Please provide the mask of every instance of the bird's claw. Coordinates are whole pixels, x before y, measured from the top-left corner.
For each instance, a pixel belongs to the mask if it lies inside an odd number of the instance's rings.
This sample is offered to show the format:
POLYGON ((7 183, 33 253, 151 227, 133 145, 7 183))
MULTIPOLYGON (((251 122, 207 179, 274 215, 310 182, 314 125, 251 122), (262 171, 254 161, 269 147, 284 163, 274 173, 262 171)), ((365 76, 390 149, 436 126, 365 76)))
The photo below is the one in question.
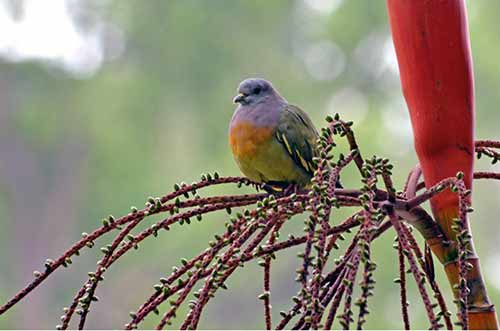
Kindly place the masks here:
POLYGON ((266 189, 262 186, 266 184, 262 184, 254 182, 250 184, 252 185, 250 186, 253 186, 254 187, 256 191, 261 191, 259 190, 264 189, 264 190, 266 189))

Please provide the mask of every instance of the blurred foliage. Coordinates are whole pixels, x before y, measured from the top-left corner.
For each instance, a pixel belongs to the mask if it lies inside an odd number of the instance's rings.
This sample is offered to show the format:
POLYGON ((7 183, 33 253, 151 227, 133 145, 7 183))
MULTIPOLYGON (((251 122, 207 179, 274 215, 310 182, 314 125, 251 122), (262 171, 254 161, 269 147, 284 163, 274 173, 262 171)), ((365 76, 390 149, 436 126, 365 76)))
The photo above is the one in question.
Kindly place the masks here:
MULTIPOLYGON (((355 130, 365 157, 375 154, 390 158, 395 165, 396 183, 401 185, 415 161, 408 114, 401 94, 397 69, 383 1, 264 0, 90 1, 66 1, 69 13, 78 31, 87 31, 100 26, 103 55, 95 70, 85 71, 85 60, 77 75, 53 60, 12 61, 7 55, 0 63, 0 211, 0 301, 4 301, 32 277, 32 270, 40 268, 45 258, 56 256, 79 237, 79 233, 95 228, 107 214, 123 215, 130 205, 142 205, 148 195, 158 196, 170 190, 175 181, 194 181, 202 172, 216 170, 225 176, 239 173, 228 149, 227 128, 234 106, 230 103, 239 81, 250 76, 269 78, 289 101, 305 108, 319 127, 327 113, 340 112, 344 118, 355 120, 355 130)), ((135 309, 151 291, 151 286, 184 256, 190 257, 207 245, 209 238, 224 227, 219 215, 199 224, 170 232, 150 241, 110 270, 106 281, 97 293, 102 299, 94 307, 88 324, 90 328, 116 328, 128 320, 128 312, 135 309)), ((477 138, 498 138, 500 93, 500 28, 496 20, 500 2, 476 0, 468 2, 476 79, 477 138)), ((85 251, 69 270, 53 275, 52 279, 0 320, 0 328, 44 328, 56 326, 63 306, 68 304, 99 252, 85 251)), ((258 267, 251 266, 228 283, 230 289, 209 305, 201 328, 263 328, 262 307, 256 297, 263 285, 258 267)), ((500 184, 480 183, 476 185, 473 230, 493 302, 500 298, 498 236, 494 231, 499 212, 500 184)), ((398 286, 391 282, 397 273, 396 257, 390 244, 392 233, 375 244, 374 258, 381 266, 374 275, 378 280, 371 314, 366 325, 369 329, 400 328, 398 286)), ((298 289, 293 281, 297 260, 291 252, 283 255, 273 267, 273 313, 290 306, 288 299, 298 289)), ((416 288, 410 292, 411 316, 415 327, 426 328, 416 288)), ((360 187, 361 183, 353 173, 342 180, 347 187, 360 187)), ((4 1, 2 8, 21 10, 23 1, 4 1)), ((303 223, 299 221, 286 231, 299 232, 303 223)), ((39 35, 40 40, 57 38, 51 35, 39 35)))

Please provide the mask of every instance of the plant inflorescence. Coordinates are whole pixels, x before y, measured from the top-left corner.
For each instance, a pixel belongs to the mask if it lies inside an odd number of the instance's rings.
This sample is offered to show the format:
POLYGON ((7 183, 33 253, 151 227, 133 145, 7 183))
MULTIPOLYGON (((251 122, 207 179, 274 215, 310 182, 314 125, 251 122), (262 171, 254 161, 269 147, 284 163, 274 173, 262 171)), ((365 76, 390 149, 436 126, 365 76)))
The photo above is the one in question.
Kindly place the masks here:
MULTIPOLYGON (((146 239, 166 234, 172 225, 201 221, 205 215, 222 210, 229 214, 223 233, 217 234, 206 249, 190 259, 182 259, 180 265, 154 285, 151 293, 124 324, 126 329, 137 329, 145 318, 152 313, 159 315, 157 328, 162 329, 172 322, 182 304, 190 308, 183 319, 180 329, 197 329, 205 307, 220 289, 227 289, 226 282, 240 268, 255 261, 263 268, 263 291, 258 298, 262 300, 265 329, 331 329, 335 319, 346 329, 363 327, 369 313, 368 306, 376 284, 374 274, 377 267, 371 248, 373 241, 392 227, 396 234, 394 245, 399 260, 399 275, 394 281, 400 285, 402 328, 411 329, 406 288, 410 277, 415 280, 431 329, 453 329, 452 315, 434 278, 434 271, 427 247, 422 252, 412 230, 417 229, 427 241, 432 240, 448 250, 453 248, 457 251, 459 282, 455 284, 458 325, 465 330, 468 325, 468 300, 471 292, 465 276, 473 266, 468 262, 471 237, 468 230, 467 213, 473 211, 469 204, 470 191, 464 185, 462 172, 424 190, 418 165, 410 174, 403 190, 397 192, 392 182, 392 166, 388 159, 373 157, 363 160, 352 130, 352 122, 344 122, 337 116, 327 118, 328 124, 322 131, 318 142, 320 153, 314 161, 317 167, 310 190, 291 193, 263 193, 201 197, 198 193, 205 188, 218 185, 260 186, 243 177, 220 177, 218 173, 202 175, 201 180, 191 184, 176 184, 172 192, 160 198, 148 198, 144 209, 132 208, 128 214, 119 218, 110 216, 102 221, 102 226, 89 233, 84 233, 81 239, 55 260, 46 260, 43 270, 34 272, 34 279, 0 308, 0 315, 5 313, 46 280, 53 272, 72 263, 72 259, 86 248, 92 248, 101 237, 110 232, 117 233, 112 241, 101 248, 103 255, 62 315, 58 329, 68 329, 71 321, 75 320, 79 329, 84 329, 92 303, 98 300, 97 293, 107 271, 123 256, 140 245, 146 239), (280 312, 280 321, 272 321, 271 306, 271 267, 279 252, 297 246, 302 246, 296 280, 300 285, 300 291, 291 298, 291 308, 280 312), (447 241, 437 224, 421 205, 447 188, 458 194, 460 212, 454 226, 457 236, 456 242, 447 241), (338 189, 336 184, 343 169, 353 164, 357 167, 363 186, 359 189, 338 189), (289 235, 283 240, 280 231, 284 225, 296 216, 304 218, 304 233, 300 236, 289 235), (349 153, 334 155, 334 136, 345 137, 349 146, 349 153), (340 222, 333 217, 335 210, 343 207, 358 207, 351 216, 340 222), (135 231, 138 225, 148 221, 152 215, 164 215, 163 219, 152 224, 144 231, 135 231), (336 253, 348 232, 351 239, 341 254, 336 253), (354 297, 355 287, 359 288, 359 297, 354 297), (164 302, 168 302, 167 309, 161 309, 164 302)), ((500 158, 500 142, 480 141, 476 143, 477 157, 488 156, 496 163, 500 158)), ((500 179, 500 173, 488 172, 476 172, 474 178, 500 179)))

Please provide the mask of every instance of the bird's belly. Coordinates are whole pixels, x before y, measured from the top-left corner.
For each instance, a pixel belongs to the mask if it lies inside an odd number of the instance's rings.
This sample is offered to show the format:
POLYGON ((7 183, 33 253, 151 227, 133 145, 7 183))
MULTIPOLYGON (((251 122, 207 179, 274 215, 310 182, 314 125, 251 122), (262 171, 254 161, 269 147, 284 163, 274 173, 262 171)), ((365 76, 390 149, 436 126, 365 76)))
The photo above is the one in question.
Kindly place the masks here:
POLYGON ((307 183, 310 179, 308 175, 298 167, 284 149, 282 145, 275 140, 274 133, 274 129, 267 127, 256 127, 244 122, 235 125, 231 127, 229 136, 230 144, 234 157, 242 173, 250 179, 257 182, 277 181, 292 182, 303 184, 307 183))

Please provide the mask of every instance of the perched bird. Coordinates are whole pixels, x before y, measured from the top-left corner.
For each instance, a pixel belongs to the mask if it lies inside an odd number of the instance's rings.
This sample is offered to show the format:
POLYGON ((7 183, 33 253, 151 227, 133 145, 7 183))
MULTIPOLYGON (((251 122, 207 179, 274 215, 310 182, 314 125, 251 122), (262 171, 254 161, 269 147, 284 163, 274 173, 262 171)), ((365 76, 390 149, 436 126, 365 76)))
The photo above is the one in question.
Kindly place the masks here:
POLYGON ((274 88, 271 83, 263 79, 255 78, 249 78, 240 83, 237 96, 232 100, 238 105, 231 120, 229 128, 229 141, 235 160, 243 174, 251 180, 281 190, 294 186, 300 189, 308 188, 315 169, 313 159, 318 153, 316 142, 318 138, 318 132, 308 115, 299 108, 288 103, 274 88))

